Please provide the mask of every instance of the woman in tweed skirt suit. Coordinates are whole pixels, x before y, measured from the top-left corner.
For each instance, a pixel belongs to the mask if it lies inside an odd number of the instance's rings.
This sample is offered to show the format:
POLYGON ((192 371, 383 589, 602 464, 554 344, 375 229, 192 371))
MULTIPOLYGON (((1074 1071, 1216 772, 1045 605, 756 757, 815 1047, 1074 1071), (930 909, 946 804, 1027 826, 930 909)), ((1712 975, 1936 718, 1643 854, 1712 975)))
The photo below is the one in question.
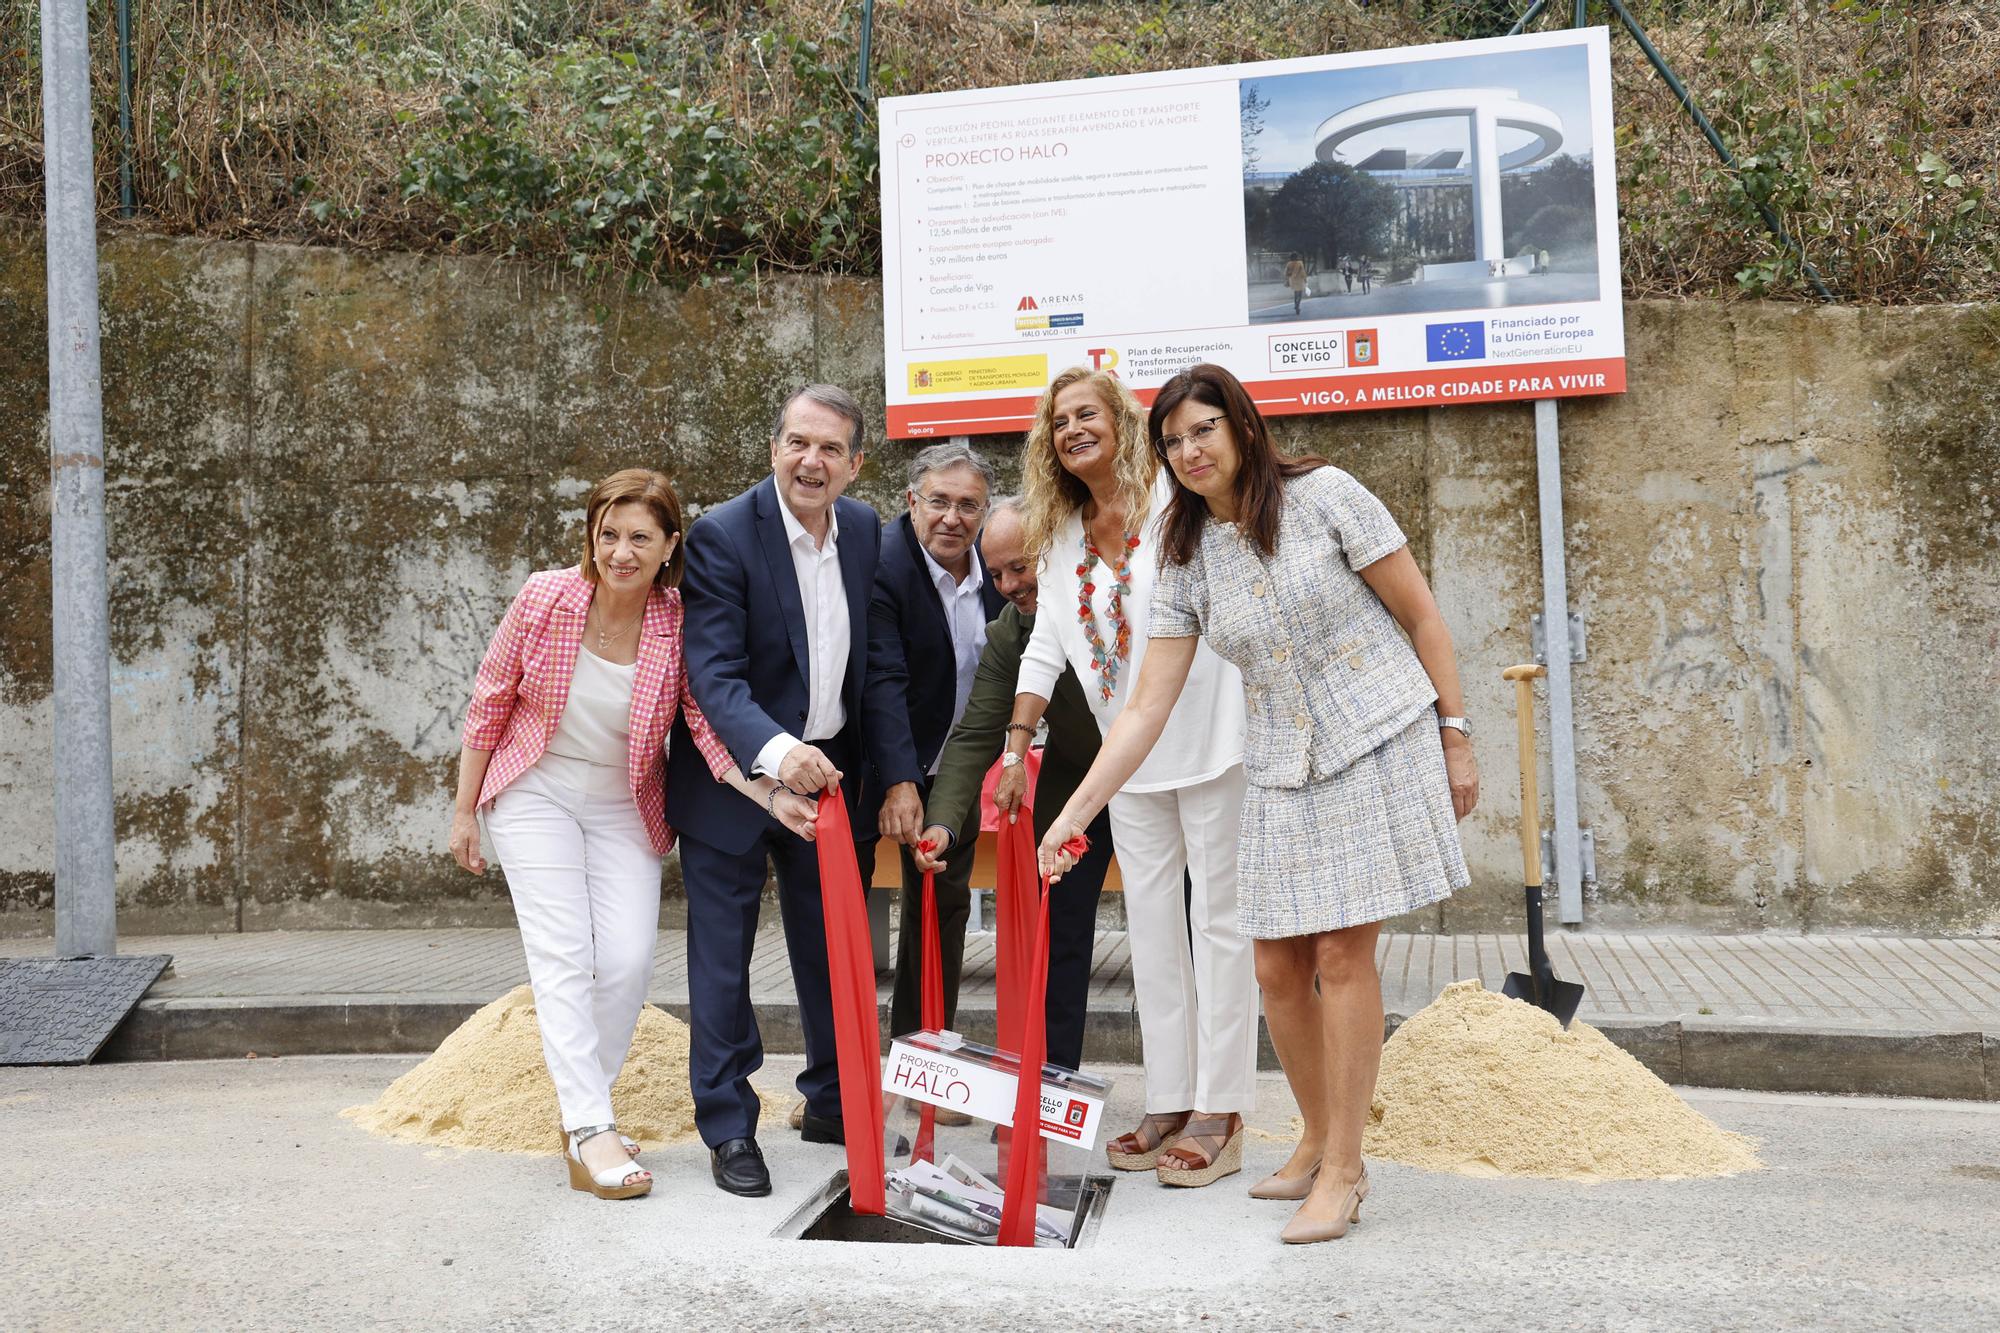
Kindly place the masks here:
POLYGON ((1374 956, 1381 920, 1436 902, 1469 881, 1455 826, 1477 801, 1477 770, 1466 732, 1451 638, 1401 532, 1382 504, 1353 478, 1317 459, 1281 459, 1241 382, 1222 367, 1200 364, 1168 381, 1150 410, 1149 437, 1174 474, 1146 656, 1134 691, 1091 771, 1041 843, 1042 868, 1058 875, 1069 863, 1061 849, 1153 746, 1200 638, 1244 675, 1248 708, 1245 761, 1249 779, 1240 831, 1239 928, 1253 937, 1268 1026, 1305 1122, 1305 1134, 1281 1170, 1252 1188, 1253 1196, 1302 1201, 1281 1237, 1292 1244, 1343 1236, 1369 1189, 1360 1146, 1379 1064, 1383 1013, 1374 956))

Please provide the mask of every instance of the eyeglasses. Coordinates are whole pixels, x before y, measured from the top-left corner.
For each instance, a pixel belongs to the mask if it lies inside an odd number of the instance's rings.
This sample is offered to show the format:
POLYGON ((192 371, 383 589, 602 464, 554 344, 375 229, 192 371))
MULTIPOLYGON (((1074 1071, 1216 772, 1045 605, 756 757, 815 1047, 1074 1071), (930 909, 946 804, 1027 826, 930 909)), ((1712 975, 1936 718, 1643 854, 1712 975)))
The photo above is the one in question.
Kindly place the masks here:
POLYGON ((1164 457, 1171 459, 1178 456, 1190 443, 1198 448, 1206 446, 1218 429, 1216 423, 1224 419, 1224 413, 1200 421, 1184 434, 1161 437, 1156 446, 1164 457))
POLYGON ((926 508, 934 516, 941 517, 954 509, 965 520, 978 520, 987 510, 988 504, 965 501, 955 502, 945 497, 918 493, 926 508))

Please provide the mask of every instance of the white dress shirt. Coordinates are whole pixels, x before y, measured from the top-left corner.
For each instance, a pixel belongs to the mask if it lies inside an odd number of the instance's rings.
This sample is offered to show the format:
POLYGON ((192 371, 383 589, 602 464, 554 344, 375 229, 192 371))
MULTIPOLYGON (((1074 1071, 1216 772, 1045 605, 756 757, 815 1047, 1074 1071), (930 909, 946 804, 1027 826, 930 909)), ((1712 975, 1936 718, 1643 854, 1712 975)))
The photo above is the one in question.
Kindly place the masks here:
MULTIPOLYGON (((846 723, 843 689, 850 651, 852 632, 838 554, 838 522, 834 510, 829 507, 827 538, 821 545, 787 507, 775 476, 772 480, 785 530, 802 603, 808 639, 808 713, 802 730, 804 743, 820 742, 836 736, 846 723)), ((761 748, 753 763, 753 772, 776 777, 785 754, 801 742, 801 736, 782 731, 761 748)))
MULTIPOLYGON (((970 558, 970 571, 962 583, 956 579, 919 543, 919 548, 937 592, 951 639, 955 660, 955 693, 952 720, 955 726, 966 706, 986 640, 987 620, 981 595, 985 576, 980 560, 970 558)), ((934 777, 942 760, 942 746, 929 771, 934 777)))

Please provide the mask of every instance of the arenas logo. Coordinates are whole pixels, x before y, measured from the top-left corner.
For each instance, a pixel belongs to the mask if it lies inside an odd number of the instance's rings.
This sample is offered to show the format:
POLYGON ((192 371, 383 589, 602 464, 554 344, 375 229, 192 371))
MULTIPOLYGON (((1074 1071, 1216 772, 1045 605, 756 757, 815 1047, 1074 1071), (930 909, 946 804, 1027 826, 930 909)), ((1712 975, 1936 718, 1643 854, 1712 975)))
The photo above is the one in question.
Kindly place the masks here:
POLYGON ((1035 331, 1083 327, 1084 315, 1081 309, 1043 312, 1043 306, 1060 306, 1080 304, 1083 298, 1080 293, 1045 295, 1024 294, 1017 300, 1014 326, 1017 331, 1035 331))

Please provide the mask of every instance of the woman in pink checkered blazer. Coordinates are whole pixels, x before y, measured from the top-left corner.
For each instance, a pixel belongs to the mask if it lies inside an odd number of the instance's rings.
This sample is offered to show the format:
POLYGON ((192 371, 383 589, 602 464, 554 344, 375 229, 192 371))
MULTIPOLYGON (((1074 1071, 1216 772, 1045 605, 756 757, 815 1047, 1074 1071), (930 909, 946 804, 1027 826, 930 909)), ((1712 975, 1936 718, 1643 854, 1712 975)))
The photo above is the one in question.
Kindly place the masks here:
POLYGON ((605 1198, 632 1197, 649 1191, 652 1177, 633 1161, 638 1147, 616 1132, 610 1093, 628 1050, 650 979, 659 903, 661 860, 675 841, 664 815, 664 747, 677 710, 685 710, 690 733, 715 779, 732 784, 805 838, 813 836, 814 804, 765 778, 747 781, 691 697, 683 664, 679 501, 666 477, 645 469, 627 469, 597 484, 586 503, 586 547, 579 567, 534 573, 516 597, 480 665, 466 718, 450 847, 460 866, 483 875, 478 812, 506 875, 527 959, 547 1063, 556 1089, 571 1185, 605 1198))

